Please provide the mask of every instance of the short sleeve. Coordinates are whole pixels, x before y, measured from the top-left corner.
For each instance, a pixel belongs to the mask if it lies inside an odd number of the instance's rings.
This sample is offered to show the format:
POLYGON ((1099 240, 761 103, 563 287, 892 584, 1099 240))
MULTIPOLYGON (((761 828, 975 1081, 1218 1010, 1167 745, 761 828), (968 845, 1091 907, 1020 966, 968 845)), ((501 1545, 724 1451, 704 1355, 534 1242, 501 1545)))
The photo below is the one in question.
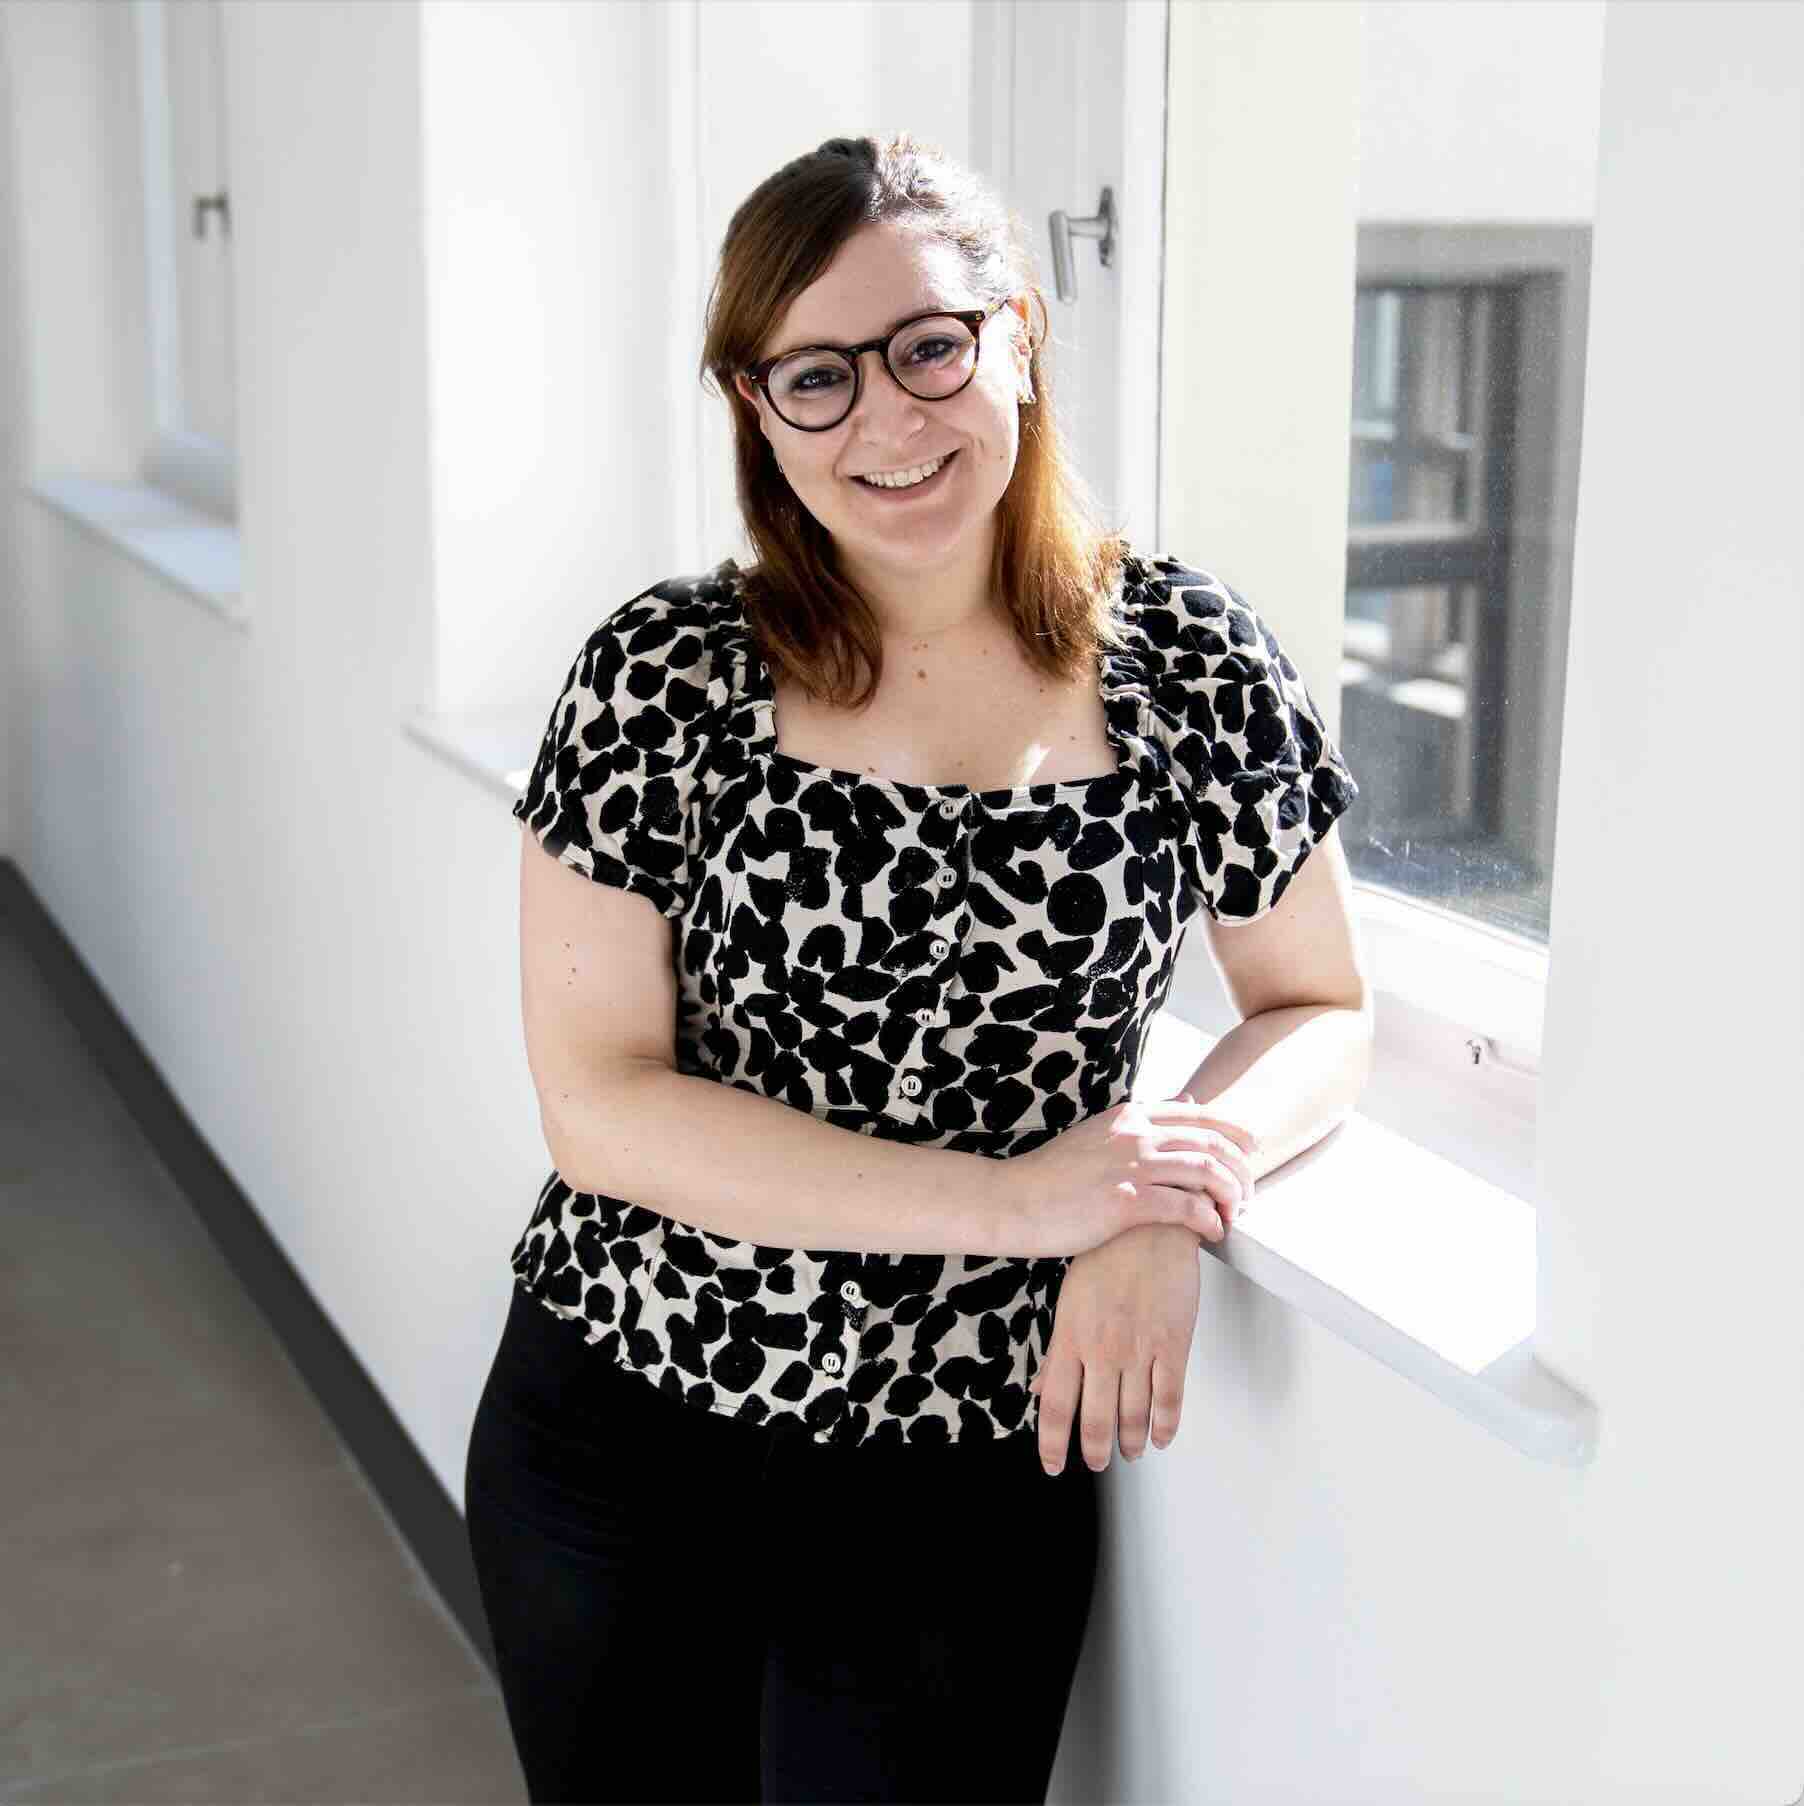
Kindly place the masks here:
POLYGON ((1184 871, 1197 904, 1223 923, 1251 922, 1270 912, 1316 845, 1360 792, 1301 675, 1268 625, 1240 594, 1215 576, 1164 559, 1151 564, 1142 622, 1152 651, 1150 689, 1155 727, 1170 751, 1172 771, 1188 802, 1184 871))
POLYGON ((668 593, 655 590, 624 604, 591 633, 568 670, 522 794, 511 809, 550 854, 588 878, 647 897, 667 919, 682 916, 688 904, 696 836, 693 814, 699 770, 705 763, 711 707, 707 636, 668 593))

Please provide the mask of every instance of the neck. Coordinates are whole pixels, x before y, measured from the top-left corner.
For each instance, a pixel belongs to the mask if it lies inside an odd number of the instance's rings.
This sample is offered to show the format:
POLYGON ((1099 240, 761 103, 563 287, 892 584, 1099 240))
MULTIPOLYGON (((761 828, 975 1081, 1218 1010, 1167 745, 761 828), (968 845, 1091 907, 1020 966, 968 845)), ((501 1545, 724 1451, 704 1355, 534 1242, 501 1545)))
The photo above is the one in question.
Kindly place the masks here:
POLYGON ((975 542, 954 547, 945 558, 929 564, 912 559, 884 561, 862 553, 842 555, 842 568, 871 606, 885 641, 905 642, 960 635, 989 626, 997 615, 990 582, 993 529, 975 542))

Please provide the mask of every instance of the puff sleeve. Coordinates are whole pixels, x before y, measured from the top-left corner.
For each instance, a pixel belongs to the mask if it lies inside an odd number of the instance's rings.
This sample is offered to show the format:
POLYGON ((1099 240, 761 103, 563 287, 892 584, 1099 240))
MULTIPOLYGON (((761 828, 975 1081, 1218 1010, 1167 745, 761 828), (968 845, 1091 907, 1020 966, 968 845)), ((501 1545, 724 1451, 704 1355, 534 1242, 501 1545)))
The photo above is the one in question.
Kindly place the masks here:
POLYGON ((1271 911, 1310 853, 1360 791, 1294 663, 1250 603, 1222 580, 1172 560, 1153 564, 1141 620, 1153 653, 1150 685, 1153 725, 1170 752, 1171 768, 1189 808, 1181 845, 1185 879, 1198 905, 1223 922, 1253 922, 1271 911))
POLYGON ((511 811, 560 862, 593 880, 647 897, 667 919, 681 917, 688 904, 696 845, 694 814, 698 773, 706 761, 710 707, 707 637, 669 595, 655 589, 622 605, 590 634, 567 672, 525 786, 511 811))

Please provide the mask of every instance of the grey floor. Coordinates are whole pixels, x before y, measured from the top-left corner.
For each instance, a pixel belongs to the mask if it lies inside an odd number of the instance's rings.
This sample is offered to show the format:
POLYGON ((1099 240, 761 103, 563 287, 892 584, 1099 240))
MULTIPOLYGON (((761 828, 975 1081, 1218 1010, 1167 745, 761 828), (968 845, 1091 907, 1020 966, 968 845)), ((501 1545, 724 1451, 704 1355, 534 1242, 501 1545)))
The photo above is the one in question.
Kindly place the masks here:
POLYGON ((518 1802, 526 1798, 497 1690, 307 1388, 0 917, 0 1801, 32 1802, 518 1802))

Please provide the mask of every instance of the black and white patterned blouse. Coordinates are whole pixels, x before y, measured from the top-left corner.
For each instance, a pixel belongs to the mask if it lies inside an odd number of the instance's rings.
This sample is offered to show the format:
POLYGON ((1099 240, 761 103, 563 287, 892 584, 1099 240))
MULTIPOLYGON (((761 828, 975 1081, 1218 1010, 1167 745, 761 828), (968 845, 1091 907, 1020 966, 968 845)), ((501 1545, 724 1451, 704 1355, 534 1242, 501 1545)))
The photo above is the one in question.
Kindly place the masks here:
MULTIPOLYGON (((746 623, 736 563, 661 582, 617 609, 590 634, 570 669, 515 813, 553 855, 588 878, 646 896, 674 925, 677 1069, 762 1094, 852 1132, 1008 1159, 1130 1096, 1151 1020, 1164 1002, 1189 920, 1199 907, 1228 922, 1267 914, 1309 852, 1359 793, 1297 670, 1248 602, 1217 578, 1167 558, 1128 557, 1113 601, 1130 646, 1101 654, 1100 685, 1118 768, 1111 774, 998 789, 896 783, 807 763, 776 750, 773 681, 746 623)), ((713 1234, 626 1199, 575 1191, 553 1171, 510 1257, 517 1282, 558 1315, 584 1323, 597 1358, 619 1362, 684 1403, 830 1444, 938 1443, 1038 1431, 1030 1382, 1044 1357, 1068 1259, 792 1250, 713 1234)))

